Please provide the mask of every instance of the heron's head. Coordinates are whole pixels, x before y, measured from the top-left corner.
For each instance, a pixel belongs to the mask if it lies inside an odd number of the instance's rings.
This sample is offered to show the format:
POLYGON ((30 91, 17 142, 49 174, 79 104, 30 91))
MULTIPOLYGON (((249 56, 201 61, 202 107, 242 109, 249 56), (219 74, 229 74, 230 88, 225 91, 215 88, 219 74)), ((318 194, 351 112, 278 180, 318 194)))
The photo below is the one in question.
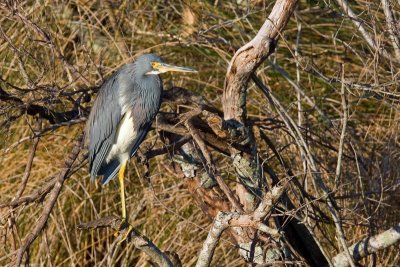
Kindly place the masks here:
POLYGON ((153 54, 147 54, 143 55, 137 59, 136 64, 140 66, 144 71, 145 69, 145 75, 157 75, 162 73, 171 72, 185 72, 196 73, 197 71, 189 68, 171 65, 164 63, 162 59, 157 55, 153 54))

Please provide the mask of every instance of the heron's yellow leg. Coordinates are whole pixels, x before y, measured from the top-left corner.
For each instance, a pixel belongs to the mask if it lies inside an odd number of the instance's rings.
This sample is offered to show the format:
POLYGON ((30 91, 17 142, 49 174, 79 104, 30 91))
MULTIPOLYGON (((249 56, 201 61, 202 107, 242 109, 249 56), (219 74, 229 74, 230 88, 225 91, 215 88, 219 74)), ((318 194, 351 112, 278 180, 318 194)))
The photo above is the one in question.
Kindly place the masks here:
MULTIPOLYGON (((124 180, 125 172, 127 164, 127 161, 126 161, 122 163, 122 164, 118 174, 120 186, 120 191, 122 207, 122 221, 120 226, 120 230, 126 227, 128 227, 125 232, 120 241, 118 242, 120 243, 127 239, 129 235, 133 228, 134 227, 127 223, 126 207, 125 192, 124 180)), ((115 235, 119 234, 120 232, 119 230, 115 235)))
POLYGON ((127 217, 126 216, 126 205, 125 196, 124 177, 127 164, 127 161, 126 161, 124 162, 123 162, 119 171, 118 178, 119 176, 120 190, 121 199, 122 207, 122 220, 125 221, 126 221, 127 217))

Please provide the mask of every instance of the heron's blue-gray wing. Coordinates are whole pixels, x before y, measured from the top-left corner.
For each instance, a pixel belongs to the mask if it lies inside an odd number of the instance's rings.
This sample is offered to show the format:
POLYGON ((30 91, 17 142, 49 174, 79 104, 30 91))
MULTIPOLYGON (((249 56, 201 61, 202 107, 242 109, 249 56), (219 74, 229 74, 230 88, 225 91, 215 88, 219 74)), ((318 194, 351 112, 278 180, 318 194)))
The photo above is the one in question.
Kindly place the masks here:
MULTIPOLYGON (((130 157, 133 157, 149 131, 153 121, 160 107, 161 101, 158 96, 155 101, 155 105, 151 105, 151 109, 139 104, 144 102, 140 100, 140 96, 136 96, 136 102, 132 107, 133 114, 135 114, 135 119, 134 123, 137 127, 136 132, 136 136, 131 149, 130 153, 130 157)), ((107 184, 110 180, 114 178, 118 172, 120 164, 118 160, 113 160, 106 165, 104 169, 104 175, 102 181, 103 184, 107 184)), ((162 86, 161 81, 160 82, 160 86, 162 86)))
POLYGON ((123 116, 121 113, 122 109, 119 99, 118 80, 118 72, 116 72, 110 79, 106 81, 100 89, 96 100, 92 108, 88 121, 86 131, 87 138, 89 138, 89 168, 92 180, 98 175, 102 175, 99 172, 108 154, 115 139, 116 131, 123 116))

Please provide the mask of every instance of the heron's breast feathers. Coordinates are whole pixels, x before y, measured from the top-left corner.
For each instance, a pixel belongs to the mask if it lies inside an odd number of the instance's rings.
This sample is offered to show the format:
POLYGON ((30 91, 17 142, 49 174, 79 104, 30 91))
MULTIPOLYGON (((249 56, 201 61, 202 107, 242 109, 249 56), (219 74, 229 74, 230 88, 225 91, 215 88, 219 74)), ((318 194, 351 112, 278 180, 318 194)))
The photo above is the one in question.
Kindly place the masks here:
POLYGON ((115 136, 115 140, 106 158, 106 162, 110 162, 112 159, 119 158, 120 162, 125 161, 129 159, 131 150, 135 144, 136 138, 137 138, 138 128, 133 119, 131 111, 127 111, 124 115, 122 119, 117 128, 115 136))

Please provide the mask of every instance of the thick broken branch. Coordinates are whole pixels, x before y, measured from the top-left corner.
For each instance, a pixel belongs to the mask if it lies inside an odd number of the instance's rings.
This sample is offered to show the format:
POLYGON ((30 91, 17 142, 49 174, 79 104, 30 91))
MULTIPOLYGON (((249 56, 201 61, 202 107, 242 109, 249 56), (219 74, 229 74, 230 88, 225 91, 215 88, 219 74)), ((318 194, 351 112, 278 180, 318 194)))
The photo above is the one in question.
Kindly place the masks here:
MULTIPOLYGON (((247 126, 246 104, 246 100, 248 84, 251 75, 262 62, 274 51, 277 38, 288 22, 296 6, 297 0, 277 0, 269 16, 264 23, 255 37, 236 52, 229 64, 225 81, 222 102, 224 114, 224 126, 229 132, 233 143, 239 143, 245 146, 251 151, 251 155, 244 155, 238 151, 233 147, 230 148, 230 152, 237 175, 238 181, 236 188, 236 193, 246 212, 254 212, 258 202, 257 198, 263 190, 265 186, 265 182, 262 178, 261 171, 258 160, 257 147, 251 127, 247 126)), ((257 235, 257 231, 248 231, 242 238, 239 252, 247 261, 255 263, 266 263, 265 259, 254 255, 257 250, 262 250, 260 242, 254 242, 257 235), (245 253, 243 253, 246 246, 249 246, 245 253)))
POLYGON ((246 100, 247 86, 251 73, 274 51, 276 39, 288 22, 296 6, 297 0, 277 0, 273 8, 269 17, 265 21, 258 33, 253 39, 237 51, 231 61, 228 68, 226 77, 222 101, 224 114, 224 118, 227 123, 239 123, 244 125, 246 114, 246 100))

